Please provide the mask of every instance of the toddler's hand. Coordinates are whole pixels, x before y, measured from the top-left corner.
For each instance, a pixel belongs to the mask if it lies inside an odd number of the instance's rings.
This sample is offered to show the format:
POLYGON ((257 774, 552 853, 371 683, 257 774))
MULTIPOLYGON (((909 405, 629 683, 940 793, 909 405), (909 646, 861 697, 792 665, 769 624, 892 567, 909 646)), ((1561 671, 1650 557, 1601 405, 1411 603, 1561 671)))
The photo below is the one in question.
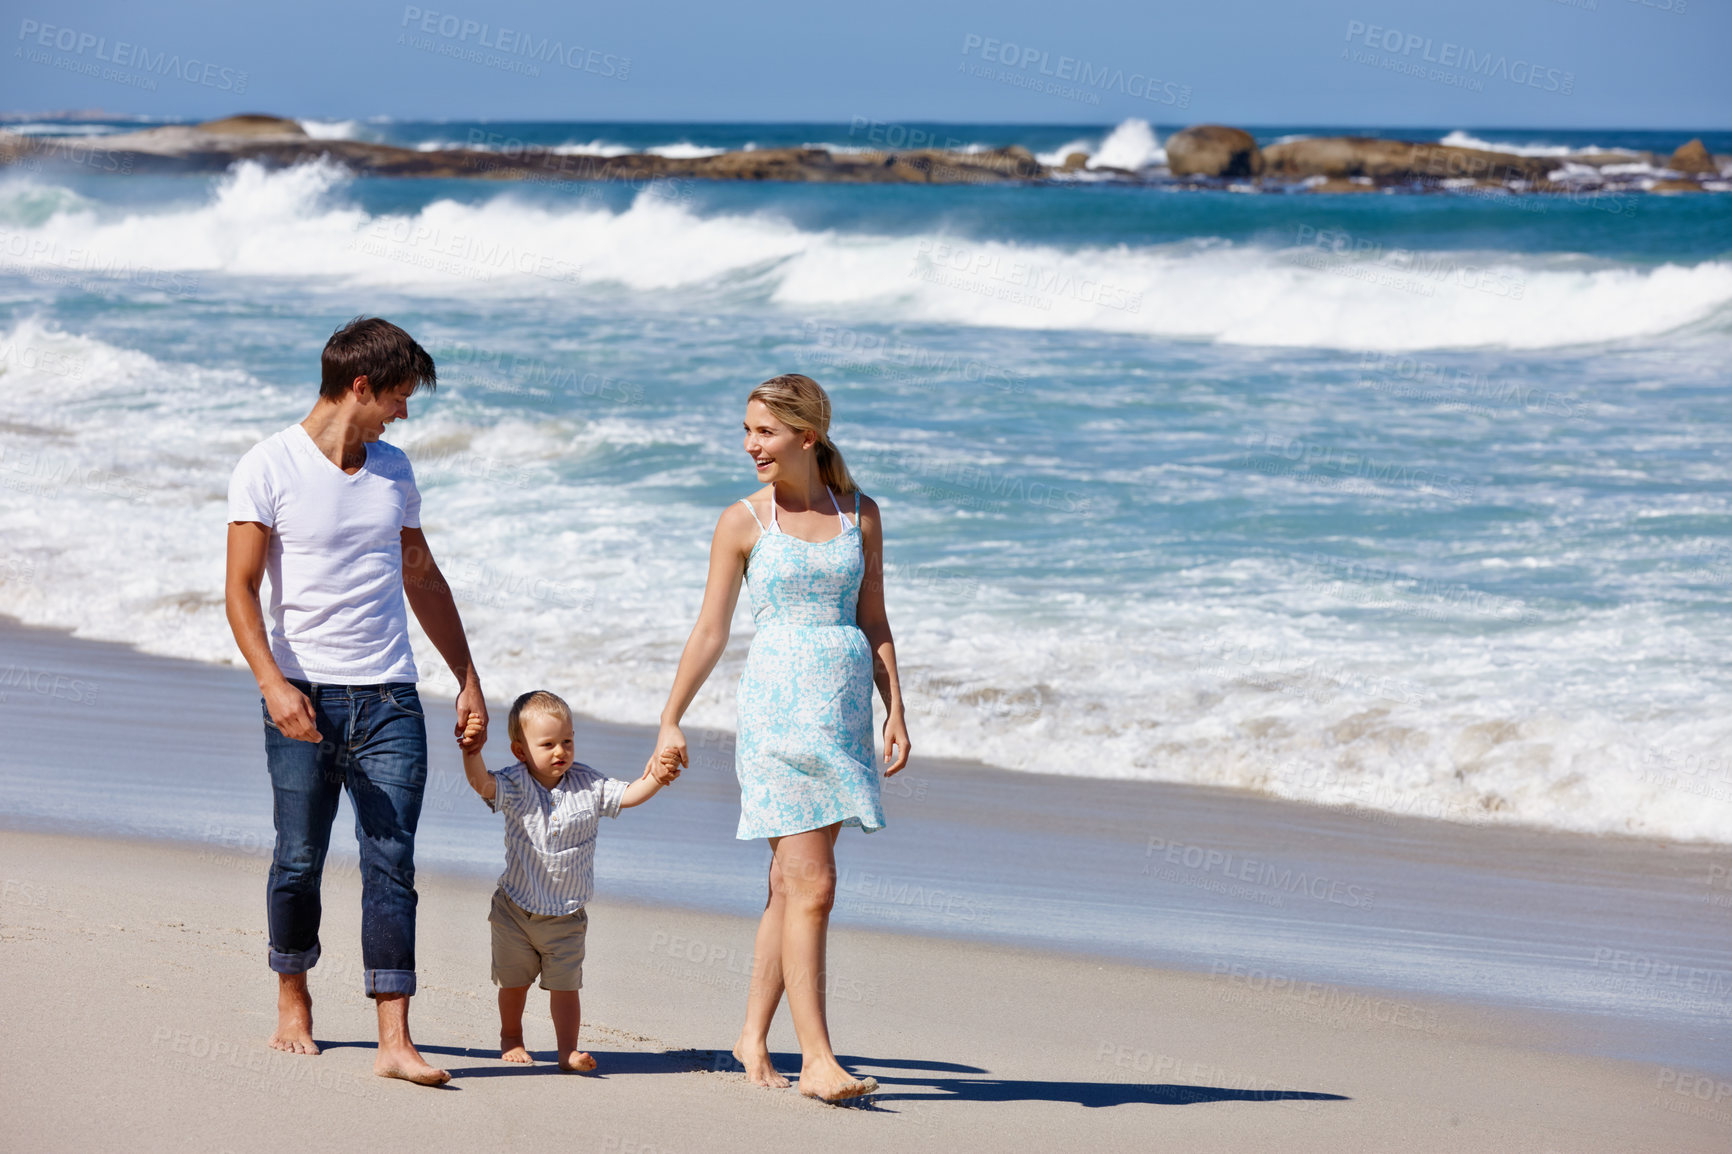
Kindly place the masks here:
POLYGON ((472 715, 469 720, 461 736, 457 738, 458 745, 464 753, 477 753, 485 745, 485 734, 486 724, 480 717, 472 715))
POLYGON ((665 787, 680 776, 682 771, 677 750, 669 747, 660 751, 651 762, 651 771, 656 780, 665 787))

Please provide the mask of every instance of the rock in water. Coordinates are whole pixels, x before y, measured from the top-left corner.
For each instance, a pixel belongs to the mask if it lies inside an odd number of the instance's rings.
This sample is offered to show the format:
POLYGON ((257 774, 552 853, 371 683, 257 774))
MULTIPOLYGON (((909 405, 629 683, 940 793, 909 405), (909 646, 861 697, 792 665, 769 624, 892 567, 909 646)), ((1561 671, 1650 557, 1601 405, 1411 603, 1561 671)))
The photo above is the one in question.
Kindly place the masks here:
POLYGON ((1243 130, 1219 125, 1199 125, 1186 128, 1168 138, 1166 149, 1169 170, 1174 176, 1193 175, 1212 177, 1244 177, 1260 175, 1264 167, 1263 157, 1253 137, 1243 130))
POLYGON ((1532 157, 1445 145, 1362 137, 1321 137, 1299 139, 1271 145, 1263 154, 1268 173, 1285 179, 1319 176, 1330 178, 1368 177, 1379 180, 1414 180, 1464 178, 1502 182, 1513 180, 1542 181, 1557 164, 1554 158, 1532 157))
POLYGON ((1718 175, 1718 169, 1701 140, 1697 138, 1691 140, 1677 149, 1666 163, 1668 169, 1681 173, 1708 174, 1718 175))
POLYGON ((307 134, 296 120, 261 114, 242 114, 194 125, 194 130, 214 135, 233 137, 291 137, 306 138, 307 134))

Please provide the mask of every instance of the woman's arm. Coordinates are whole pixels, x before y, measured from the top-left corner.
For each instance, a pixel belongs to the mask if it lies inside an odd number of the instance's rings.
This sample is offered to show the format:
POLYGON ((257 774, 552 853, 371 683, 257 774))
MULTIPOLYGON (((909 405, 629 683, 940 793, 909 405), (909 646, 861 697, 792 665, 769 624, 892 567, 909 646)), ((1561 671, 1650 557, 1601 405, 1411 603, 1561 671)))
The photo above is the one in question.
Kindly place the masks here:
POLYGON ((713 534, 705 592, 697 620, 682 653, 672 688, 663 710, 656 751, 673 748, 681 766, 689 765, 686 743, 678 723, 715 666, 728 642, 731 624, 745 570, 745 563, 759 531, 751 513, 736 503, 723 512, 713 534))
POLYGON ((621 803, 621 809, 634 807, 643 803, 680 775, 679 765, 672 749, 663 749, 651 758, 651 762, 640 779, 631 783, 624 792, 621 803))
POLYGON ((884 756, 887 763, 886 776, 896 774, 906 765, 911 749, 905 721, 893 639, 885 608, 882 563, 883 534, 878 506, 870 497, 861 496, 859 523, 866 563, 857 609, 857 624, 866 637, 873 655, 874 680, 885 705, 887 716, 884 731, 884 756))

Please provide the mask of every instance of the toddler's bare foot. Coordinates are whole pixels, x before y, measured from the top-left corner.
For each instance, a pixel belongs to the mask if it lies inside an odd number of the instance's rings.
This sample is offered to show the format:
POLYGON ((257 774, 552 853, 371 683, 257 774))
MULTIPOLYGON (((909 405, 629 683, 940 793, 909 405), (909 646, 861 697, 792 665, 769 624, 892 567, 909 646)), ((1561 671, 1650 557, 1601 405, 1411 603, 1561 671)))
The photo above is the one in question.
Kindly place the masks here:
POLYGON ((271 1048, 292 1053, 315 1055, 321 1053, 311 1035, 312 1025, 311 1000, 305 973, 293 975, 279 975, 279 987, 278 1026, 268 1042, 271 1048))
POLYGON ((598 1067, 595 1059, 587 1052, 574 1050, 567 1053, 561 1053, 559 1060, 559 1067, 563 1070, 573 1072, 592 1072, 598 1067))
POLYGON ((837 1102, 875 1093, 879 1087, 875 1079, 869 1077, 862 1079, 849 1075, 833 1058, 804 1065, 799 1080, 799 1090, 804 1095, 828 1102, 837 1102))
POLYGON ((793 1084, 775 1070, 766 1046, 762 1043, 749 1043, 742 1039, 733 1050, 733 1055, 741 1063, 750 1082, 766 1088, 787 1088, 793 1084))
POLYGON ((508 1062, 527 1064, 532 1064, 532 1060, 525 1048, 521 1036, 515 1037, 501 1035, 501 1059, 508 1062))
POLYGON ((391 1048, 381 1047, 375 1063, 375 1074, 381 1077, 402 1079, 421 1085, 435 1086, 444 1084, 451 1079, 447 1071, 433 1067, 423 1060, 413 1045, 405 1043, 391 1048))

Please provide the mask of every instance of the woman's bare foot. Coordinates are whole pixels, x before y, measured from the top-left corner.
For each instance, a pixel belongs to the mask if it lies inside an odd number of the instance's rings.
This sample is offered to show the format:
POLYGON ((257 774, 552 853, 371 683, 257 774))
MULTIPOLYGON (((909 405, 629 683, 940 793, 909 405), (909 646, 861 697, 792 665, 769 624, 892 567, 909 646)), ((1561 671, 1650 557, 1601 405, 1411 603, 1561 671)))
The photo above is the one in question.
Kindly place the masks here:
POLYGON ((437 1086, 450 1081, 450 1075, 447 1071, 433 1067, 426 1062, 412 1045, 407 1043, 389 1048, 381 1047, 375 1063, 375 1075, 382 1077, 403 1079, 420 1085, 437 1086))
POLYGON ((837 1102, 875 1093, 880 1087, 874 1078, 855 1078, 832 1059, 813 1062, 803 1066, 799 1081, 799 1089, 803 1095, 829 1102, 837 1102))
POLYGON ((501 1059, 508 1062, 531 1064, 532 1060, 525 1048, 522 1037, 512 1037, 501 1035, 501 1059))
POLYGON ((292 1053, 316 1055, 321 1052, 312 1037, 312 1006, 305 973, 279 975, 278 1026, 268 1042, 271 1048, 292 1053))
POLYGON ((750 1043, 742 1039, 732 1051, 735 1058, 741 1063, 750 1083, 767 1088, 787 1088, 793 1084, 775 1069, 766 1045, 760 1042, 750 1043))
POLYGON ((559 1058, 559 1067, 563 1070, 573 1072, 592 1072, 598 1067, 595 1060, 588 1052, 573 1050, 568 1053, 562 1053, 559 1058))

